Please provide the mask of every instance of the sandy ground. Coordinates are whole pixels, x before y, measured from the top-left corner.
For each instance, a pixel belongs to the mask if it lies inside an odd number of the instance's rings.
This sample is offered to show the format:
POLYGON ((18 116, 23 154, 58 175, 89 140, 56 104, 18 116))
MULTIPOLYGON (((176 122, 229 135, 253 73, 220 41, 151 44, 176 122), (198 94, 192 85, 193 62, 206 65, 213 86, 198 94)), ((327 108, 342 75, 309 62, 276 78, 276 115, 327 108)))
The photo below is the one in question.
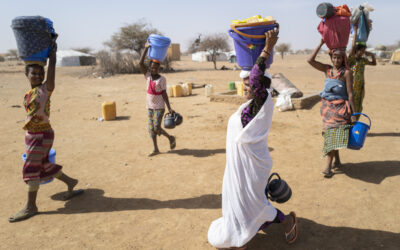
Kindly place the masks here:
MULTIPOLYGON (((207 233, 210 222, 221 216, 221 187, 225 164, 225 137, 228 118, 238 106, 226 103, 211 103, 204 95, 204 89, 194 89, 194 96, 171 99, 173 108, 184 116, 183 124, 170 132, 177 137, 177 149, 169 153, 166 138, 160 140, 161 155, 151 158, 146 157, 153 147, 147 132, 147 115, 145 107, 145 83, 142 75, 122 75, 101 79, 83 76, 87 68, 57 68, 56 89, 52 97, 51 118, 56 135, 54 147, 57 151, 57 162, 62 165, 65 173, 80 180, 79 187, 87 190, 84 195, 67 202, 59 201, 60 194, 66 187, 58 181, 41 186, 37 202, 41 214, 26 221, 13 224, 8 223, 7 218, 25 205, 26 187, 21 178, 21 155, 24 151, 24 109, 11 106, 22 105, 23 94, 30 88, 20 66, 10 66, 6 63, 0 63, 0 103, 1 107, 0 146, 0 249, 212 249, 207 240, 207 233), (108 100, 116 100, 118 120, 109 122, 98 122, 97 118, 101 116, 101 103, 108 100)), ((295 210, 299 218, 299 236, 296 244, 289 246, 285 243, 282 228, 274 224, 266 233, 261 232, 249 243, 250 249, 400 249, 400 196, 399 192, 400 174, 400 110, 398 102, 400 97, 400 67, 395 65, 380 65, 366 68, 366 96, 363 109, 372 119, 372 128, 363 149, 359 151, 342 150, 343 172, 328 180, 321 175, 325 162, 321 155, 322 142, 319 103, 310 109, 285 112, 275 112, 269 138, 269 144, 274 163, 273 170, 278 172, 291 186, 294 194, 289 202, 275 206, 285 212, 295 210)), ((165 74, 169 83, 190 82, 213 84, 216 91, 225 91, 230 81, 239 80, 237 71, 214 71, 211 63, 194 63, 185 58, 172 66, 180 72, 165 74)), ((281 72, 304 92, 320 91, 323 84, 323 75, 306 64, 306 56, 276 57, 270 73, 281 72)), ((233 65, 219 62, 217 67, 233 65)), ((328 62, 328 56, 321 56, 321 60, 328 62)))

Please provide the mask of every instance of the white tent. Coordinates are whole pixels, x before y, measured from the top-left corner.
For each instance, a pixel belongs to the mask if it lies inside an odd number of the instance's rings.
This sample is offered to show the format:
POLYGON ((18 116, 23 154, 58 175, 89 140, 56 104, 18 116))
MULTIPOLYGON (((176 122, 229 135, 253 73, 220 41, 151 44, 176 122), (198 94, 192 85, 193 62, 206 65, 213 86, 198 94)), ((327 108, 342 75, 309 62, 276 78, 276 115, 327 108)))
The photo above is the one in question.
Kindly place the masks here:
POLYGON ((95 65, 96 63, 96 58, 93 56, 89 54, 83 53, 78 51, 70 50, 59 50, 61 51, 57 51, 57 61, 56 66, 78 66, 95 65))
MULTIPOLYGON (((202 62, 211 61, 211 56, 209 52, 207 51, 198 51, 200 52, 193 53, 192 56, 192 61, 202 62)), ((220 52, 217 56, 217 61, 228 61, 229 59, 229 52, 220 52)))

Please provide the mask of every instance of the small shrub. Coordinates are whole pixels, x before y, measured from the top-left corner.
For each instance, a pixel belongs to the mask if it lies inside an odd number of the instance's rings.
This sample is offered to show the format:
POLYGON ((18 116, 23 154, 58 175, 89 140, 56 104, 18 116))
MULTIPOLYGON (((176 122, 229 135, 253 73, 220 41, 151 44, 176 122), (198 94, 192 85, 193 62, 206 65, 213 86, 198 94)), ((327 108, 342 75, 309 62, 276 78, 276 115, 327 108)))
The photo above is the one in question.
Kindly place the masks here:
POLYGON ((5 60, 6 59, 2 56, 0 56, 0 62, 4 62, 5 60))

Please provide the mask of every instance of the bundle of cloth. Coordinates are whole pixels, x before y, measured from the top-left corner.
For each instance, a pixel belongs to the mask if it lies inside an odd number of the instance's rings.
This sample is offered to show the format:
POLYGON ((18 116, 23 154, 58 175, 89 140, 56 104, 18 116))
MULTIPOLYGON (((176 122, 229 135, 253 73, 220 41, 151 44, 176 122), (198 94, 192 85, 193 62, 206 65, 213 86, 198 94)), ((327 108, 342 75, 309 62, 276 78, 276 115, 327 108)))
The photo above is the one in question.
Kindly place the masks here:
POLYGON ((341 48, 346 48, 348 43, 350 32, 350 18, 351 14, 350 10, 347 5, 343 5, 334 8, 334 15, 328 18, 324 18, 320 23, 317 29, 321 35, 327 46, 330 50, 341 48))
POLYGON ((353 7, 351 8, 351 12, 352 16, 351 16, 350 20, 352 27, 357 26, 358 27, 358 31, 356 39, 356 42, 362 43, 366 43, 367 39, 368 41, 369 34, 372 29, 372 21, 370 18, 369 13, 375 10, 374 9, 371 5, 367 4, 369 3, 365 3, 357 7, 353 7))

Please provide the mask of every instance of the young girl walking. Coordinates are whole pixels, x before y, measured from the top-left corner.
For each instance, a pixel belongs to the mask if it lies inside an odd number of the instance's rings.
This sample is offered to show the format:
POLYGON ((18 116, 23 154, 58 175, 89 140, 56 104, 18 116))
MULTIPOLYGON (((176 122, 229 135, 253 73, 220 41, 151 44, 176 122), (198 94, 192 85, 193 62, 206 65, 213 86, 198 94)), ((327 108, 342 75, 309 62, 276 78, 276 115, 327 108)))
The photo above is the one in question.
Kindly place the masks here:
POLYGON ((161 128, 161 124, 163 116, 165 112, 165 105, 167 106, 169 113, 175 113, 171 108, 166 90, 167 86, 165 77, 159 74, 160 62, 156 60, 150 60, 149 71, 144 63, 144 61, 150 45, 146 42, 145 49, 141 56, 140 60, 140 64, 141 70, 145 77, 147 86, 147 105, 149 122, 148 125, 148 130, 152 139, 154 148, 152 152, 148 155, 151 157, 156 155, 160 153, 157 143, 157 136, 164 135, 169 141, 171 150, 176 147, 176 140, 174 136, 168 134, 165 130, 161 128))
POLYGON ((24 100, 24 106, 27 114, 25 124, 23 128, 26 130, 25 140, 26 148, 26 160, 22 170, 23 178, 27 185, 28 192, 27 203, 25 207, 14 215, 9 218, 9 222, 15 222, 27 219, 37 214, 38 210, 36 203, 36 199, 40 183, 48 180, 54 177, 62 181, 66 184, 68 189, 64 199, 67 200, 75 196, 83 193, 83 190, 73 190, 79 181, 68 176, 61 171, 62 166, 48 162, 49 152, 53 144, 54 138, 54 132, 50 124, 49 118, 50 112, 50 97, 55 87, 56 44, 54 44, 50 53, 48 71, 46 81, 43 82, 45 74, 44 67, 38 64, 27 65, 25 73, 30 83, 31 89, 26 94, 24 100))

